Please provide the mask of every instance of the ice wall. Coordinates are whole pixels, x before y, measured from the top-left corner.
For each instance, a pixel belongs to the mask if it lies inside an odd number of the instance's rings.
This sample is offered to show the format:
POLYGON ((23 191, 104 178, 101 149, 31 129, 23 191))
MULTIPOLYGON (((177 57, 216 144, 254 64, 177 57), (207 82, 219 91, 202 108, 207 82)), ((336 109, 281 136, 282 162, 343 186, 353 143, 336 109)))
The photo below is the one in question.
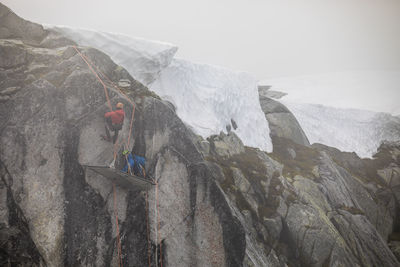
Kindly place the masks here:
POLYGON ((235 121, 238 127, 235 131, 246 146, 257 147, 265 151, 272 151, 272 144, 269 135, 269 127, 260 106, 256 80, 249 73, 233 71, 224 68, 203 64, 194 63, 180 59, 174 59, 168 67, 163 70, 159 78, 152 84, 151 89, 163 98, 172 102, 176 107, 178 116, 198 134, 205 138, 213 134, 219 134, 220 131, 225 131, 227 125, 231 125, 231 118, 235 121))

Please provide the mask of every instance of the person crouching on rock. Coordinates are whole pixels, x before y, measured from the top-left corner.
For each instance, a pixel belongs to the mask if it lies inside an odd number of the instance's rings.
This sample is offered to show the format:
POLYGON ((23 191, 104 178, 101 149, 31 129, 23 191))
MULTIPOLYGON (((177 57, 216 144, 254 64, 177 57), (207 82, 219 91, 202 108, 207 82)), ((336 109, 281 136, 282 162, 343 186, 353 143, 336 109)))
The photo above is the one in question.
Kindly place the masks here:
POLYGON ((137 176, 144 177, 146 176, 145 169, 145 165, 146 161, 145 158, 135 155, 134 155, 130 152, 128 150, 124 150, 122 153, 125 163, 124 167, 121 171, 125 173, 133 174, 137 176))
POLYGON ((105 125, 106 135, 108 136, 103 136, 104 140, 111 141, 110 131, 114 131, 114 135, 112 139, 114 145, 118 137, 118 133, 122 128, 125 115, 123 108, 124 104, 119 102, 116 106, 116 110, 114 111, 109 112, 105 113, 104 118, 105 116, 105 125))

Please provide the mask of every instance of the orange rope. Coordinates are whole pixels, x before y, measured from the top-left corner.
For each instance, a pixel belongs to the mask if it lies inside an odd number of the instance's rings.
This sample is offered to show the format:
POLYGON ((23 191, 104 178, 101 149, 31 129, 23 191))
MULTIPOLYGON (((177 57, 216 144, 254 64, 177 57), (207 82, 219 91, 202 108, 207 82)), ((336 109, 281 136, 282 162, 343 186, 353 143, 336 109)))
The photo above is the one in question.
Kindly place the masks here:
MULTIPOLYGON (((156 196, 157 214, 157 228, 158 234, 160 231, 160 224, 159 207, 158 189, 158 183, 156 180, 156 196)), ((161 267, 163 266, 162 255, 162 244, 160 240, 160 235, 158 235, 158 238, 157 243, 159 243, 160 249, 160 265, 161 267)), ((156 264, 158 264, 157 262, 156 264)))
MULTIPOLYGON (((85 62, 88 66, 89 68, 92 72, 97 78, 103 86, 108 105, 111 111, 112 111, 112 107, 107 88, 105 84, 94 69, 93 68, 86 57, 78 50, 76 46, 73 46, 73 47, 85 62)), ((118 216, 116 208, 116 198, 115 185, 113 182, 113 191, 114 199, 113 197, 114 203, 114 212, 116 219, 116 225, 117 237, 118 245, 117 245, 119 261, 119 266, 122 266, 122 251, 121 247, 120 236, 118 220, 118 216)), ((118 138, 116 142, 114 145, 114 163, 116 159, 116 158, 118 142, 118 138)))
POLYGON ((133 104, 132 116, 131 117, 130 127, 128 139, 128 147, 129 147, 131 136, 133 125, 134 116, 135 112, 135 105, 133 104))
MULTIPOLYGON (((135 112, 135 105, 133 101, 117 86, 115 84, 110 78, 106 75, 87 57, 78 50, 76 46, 74 46, 74 48, 85 62, 93 73, 98 79, 103 86, 104 88, 106 97, 111 111, 112 111, 111 103, 109 97, 106 85, 105 84, 98 74, 99 73, 107 79, 112 85, 115 88, 123 95, 124 95, 127 100, 127 101, 131 103, 133 107, 132 110, 129 133, 127 141, 128 146, 129 148, 132 131, 135 112), (96 68, 96 70, 93 69, 96 68)), ((114 160, 116 160, 117 149, 115 144, 114 149, 114 160)))
POLYGON ((114 88, 118 90, 121 94, 125 96, 125 97, 132 105, 133 106, 131 120, 130 125, 130 129, 127 144, 128 142, 128 147, 129 147, 131 135, 133 124, 134 117, 135 111, 135 105, 133 101, 116 85, 115 84, 110 78, 99 69, 96 65, 91 62, 89 58, 84 55, 82 55, 85 59, 85 61, 91 63, 96 68, 98 72, 108 80, 114 88))
POLYGON ((149 267, 151 267, 151 263, 150 242, 149 225, 149 217, 148 219, 149 211, 148 198, 148 194, 146 191, 146 218, 147 236, 147 245, 148 259, 149 267))
MULTIPOLYGON (((105 77, 122 95, 124 95, 128 102, 129 102, 133 105, 130 125, 129 134, 127 142, 127 146, 129 147, 132 131, 135 112, 135 105, 133 101, 117 86, 94 64, 90 60, 89 58, 84 55, 78 50, 76 46, 73 46, 74 48, 88 66, 92 72, 97 78, 103 86, 105 94, 110 110, 112 110, 111 102, 108 93, 107 87, 96 71, 93 69, 92 64, 97 69, 99 73, 105 77)), ((116 208, 116 201, 115 184, 113 184, 114 200, 114 211, 116 219, 116 222, 118 246, 119 266, 122 266, 122 254, 119 229, 118 220, 118 216, 116 208)), ((148 247, 148 255, 149 267, 151 266, 150 247, 149 231, 148 214, 148 196, 146 193, 146 215, 147 225, 148 247)), ((157 216, 158 232, 160 229, 159 207, 158 194, 158 183, 156 183, 156 194, 157 212, 157 216)), ((114 162, 116 159, 118 142, 118 138, 114 146, 114 162)), ((160 262, 162 267, 162 246, 160 241, 158 240, 156 241, 160 243, 160 262)))
POLYGON ((110 109, 112 112, 112 106, 109 97, 107 88, 103 81, 101 79, 91 66, 90 64, 81 53, 77 48, 78 47, 74 46, 73 47, 85 62, 88 66, 92 72, 98 79, 103 86, 104 87, 105 95, 110 109))
POLYGON ((120 237, 119 228, 118 219, 118 215, 116 207, 116 198, 115 183, 113 183, 113 191, 114 213, 116 218, 116 222, 117 240, 117 245, 119 261, 119 266, 123 267, 122 263, 121 246, 120 237))

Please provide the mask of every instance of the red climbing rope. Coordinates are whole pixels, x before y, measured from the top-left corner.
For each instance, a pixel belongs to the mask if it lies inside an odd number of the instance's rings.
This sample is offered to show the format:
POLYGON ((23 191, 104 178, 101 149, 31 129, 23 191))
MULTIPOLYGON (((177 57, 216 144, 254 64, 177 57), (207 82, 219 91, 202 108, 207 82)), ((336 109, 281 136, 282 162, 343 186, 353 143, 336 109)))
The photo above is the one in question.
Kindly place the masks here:
MULTIPOLYGON (((110 99, 108 94, 108 90, 106 85, 103 81, 99 76, 92 66, 92 65, 89 59, 84 55, 80 52, 76 46, 72 46, 81 57, 83 61, 87 64, 89 68, 103 86, 107 102, 110 109, 110 111, 112 111, 112 107, 110 99)), ((118 144, 118 139, 114 145, 114 162, 116 159, 117 150, 118 144)), ((130 132, 132 129, 131 127, 130 132)), ((129 98, 128 100, 130 101, 129 98)), ((126 95, 125 96, 126 98, 126 95)), ((133 121, 133 118, 132 119, 133 121)), ((129 135, 130 137, 130 134, 129 135)))
MULTIPOLYGON (((113 182, 113 200, 114 212, 116 220, 117 243, 118 259, 119 266, 123 267, 122 260, 122 251, 121 247, 120 234, 118 220, 118 215, 116 207, 116 196, 115 185, 113 182)), ((112 107, 110 99, 108 93, 107 87, 96 71, 93 68, 88 58, 79 51, 76 46, 72 46, 81 57, 88 66, 89 68, 103 86, 108 105, 111 111, 112 111, 112 107)), ((115 163, 117 152, 118 142, 118 138, 113 147, 113 151, 114 161, 115 163)), ((132 101, 124 94, 124 95, 133 106, 133 115, 134 113, 135 107, 132 101)), ((132 130, 132 122, 134 118, 134 116, 132 115, 131 122, 130 133, 132 130)), ((130 134, 129 132, 128 146, 129 145, 129 141, 131 132, 130 134)))
POLYGON ((85 62, 88 66, 92 72, 98 79, 102 85, 103 85, 105 94, 110 110, 112 111, 112 106, 109 98, 108 91, 106 86, 99 76, 98 75, 94 70, 90 64, 81 53, 77 48, 78 47, 74 46, 73 47, 85 62))
MULTIPOLYGON (((158 182, 156 181, 156 198, 157 216, 157 231, 159 234, 160 230, 160 224, 159 207, 158 188, 158 182)), ((162 242, 160 241, 160 237, 158 234, 158 240, 155 242, 159 243, 160 249, 160 265, 161 267, 163 266, 162 255, 162 242)), ((157 262, 156 264, 158 264, 157 262)))
POLYGON ((116 194, 115 185, 113 182, 113 196, 114 212, 116 220, 116 224, 117 240, 118 259, 119 266, 123 266, 122 262, 121 247, 120 236, 118 220, 118 214, 116 206, 116 194))
POLYGON ((128 138, 127 143, 129 148, 131 134, 133 125, 133 121, 135 112, 135 105, 133 101, 131 101, 129 97, 116 85, 115 84, 110 78, 99 69, 96 65, 91 62, 89 58, 82 54, 80 54, 83 58, 84 56, 85 62, 89 63, 88 62, 96 68, 97 72, 101 74, 102 76, 106 78, 109 83, 123 95, 124 95, 127 100, 131 103, 133 107, 132 112, 130 125, 130 129, 128 138))
POLYGON ((147 238, 147 247, 148 261, 149 267, 151 267, 151 253, 150 242, 149 225, 149 218, 148 220, 149 212, 148 198, 148 194, 146 191, 146 220, 147 238))
MULTIPOLYGON (((129 147, 132 131, 135 112, 135 105, 133 101, 117 86, 112 82, 110 78, 106 75, 94 64, 90 60, 90 59, 83 54, 78 50, 76 46, 73 46, 74 48, 88 66, 91 71, 97 78, 103 86, 108 105, 111 111, 112 111, 111 101, 110 101, 106 84, 103 81, 98 74, 99 73, 108 80, 108 82, 122 94, 132 105, 132 112, 130 124, 129 135, 126 143, 128 148, 129 147), (93 69, 96 68, 97 72, 93 69)), ((116 226, 118 246, 117 249, 118 249, 119 265, 122 267, 122 254, 120 236, 118 220, 118 215, 116 207, 116 196, 115 185, 113 182, 114 204, 114 212, 116 219, 116 226)), ((148 195, 146 192, 146 218, 148 250, 148 259, 149 267, 151 267, 151 262, 149 224, 148 215, 149 217, 148 195)), ((158 196, 158 184, 156 181, 156 199, 157 221, 157 232, 159 232, 160 228, 159 203, 158 196)), ((155 241, 160 244, 160 261, 161 267, 163 266, 162 255, 162 245, 159 239, 155 241)), ((118 142, 118 138, 114 146, 114 162, 116 159, 118 142)), ((155 265, 158 265, 157 261, 155 265)))

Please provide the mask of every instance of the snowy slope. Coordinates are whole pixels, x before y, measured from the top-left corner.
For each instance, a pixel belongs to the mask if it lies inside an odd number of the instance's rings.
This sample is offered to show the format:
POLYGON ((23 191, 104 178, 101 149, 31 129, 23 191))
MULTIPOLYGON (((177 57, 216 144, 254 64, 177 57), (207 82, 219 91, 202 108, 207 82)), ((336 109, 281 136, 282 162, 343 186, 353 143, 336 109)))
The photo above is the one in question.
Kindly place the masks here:
POLYGON ((320 143, 338 148, 343 151, 355 152, 362 157, 371 157, 376 151, 381 142, 385 140, 391 141, 400 140, 400 118, 391 114, 400 114, 400 71, 360 71, 358 72, 334 73, 318 75, 271 79, 259 83, 266 85, 272 85, 271 90, 276 90, 288 93, 288 95, 279 100, 289 108, 298 120, 308 138, 311 143, 320 143))
POLYGON ((163 98, 172 102, 177 108, 177 114, 185 123, 192 127, 195 132, 205 138, 213 134, 219 134, 220 131, 226 131, 226 125, 231 125, 231 118, 237 123, 238 127, 235 131, 245 145, 259 148, 266 151, 272 151, 272 146, 269 134, 269 127, 260 106, 256 80, 250 75, 246 73, 233 71, 220 67, 194 63, 179 59, 174 59, 168 67, 163 70, 159 78, 152 84, 151 89, 163 98))
POLYGON ((337 108, 313 104, 296 103, 284 100, 280 101, 289 108, 296 117, 308 138, 311 143, 320 143, 337 148, 342 151, 355 152, 361 157, 372 157, 383 140, 393 141, 400 140, 400 118, 391 115, 387 113, 383 113, 361 110, 337 108))
POLYGON ((85 46, 90 46, 99 49, 107 54, 118 64, 122 66, 137 80, 146 85, 151 84, 158 76, 161 70, 169 65, 177 50, 176 46, 166 43, 131 37, 126 35, 121 34, 95 31, 91 30, 71 28, 63 26, 46 25, 46 27, 57 31, 79 44, 85 46))

